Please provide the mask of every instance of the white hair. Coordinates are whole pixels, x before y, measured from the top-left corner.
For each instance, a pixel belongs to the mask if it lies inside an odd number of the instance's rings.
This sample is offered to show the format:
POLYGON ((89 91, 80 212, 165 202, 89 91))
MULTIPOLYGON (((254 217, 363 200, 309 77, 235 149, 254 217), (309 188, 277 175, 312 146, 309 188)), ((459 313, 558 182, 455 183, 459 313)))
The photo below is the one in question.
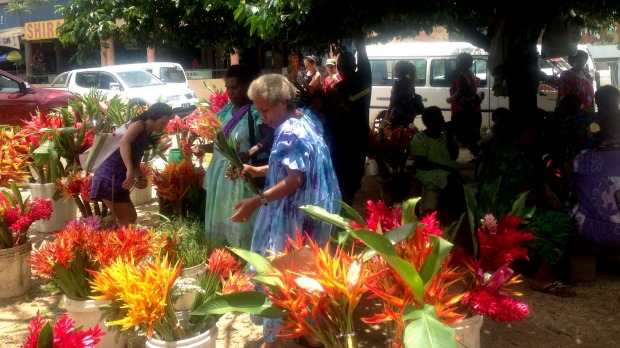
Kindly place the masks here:
POLYGON ((281 101, 286 101, 290 109, 294 109, 294 99, 297 91, 293 84, 285 77, 279 74, 267 74, 261 76, 250 84, 248 91, 248 97, 252 100, 259 98, 267 101, 271 103, 275 103, 281 101))

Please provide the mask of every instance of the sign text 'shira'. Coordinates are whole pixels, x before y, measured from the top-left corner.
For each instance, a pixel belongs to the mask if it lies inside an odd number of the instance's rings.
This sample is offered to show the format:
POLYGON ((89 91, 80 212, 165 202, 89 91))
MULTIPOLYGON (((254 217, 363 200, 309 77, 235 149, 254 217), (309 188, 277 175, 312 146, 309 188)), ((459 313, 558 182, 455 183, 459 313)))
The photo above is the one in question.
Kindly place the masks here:
POLYGON ((57 38, 57 34, 56 30, 59 26, 63 24, 64 20, 58 19, 59 20, 54 20, 34 22, 29 22, 25 24, 25 37, 26 41, 40 40, 51 39, 57 38))

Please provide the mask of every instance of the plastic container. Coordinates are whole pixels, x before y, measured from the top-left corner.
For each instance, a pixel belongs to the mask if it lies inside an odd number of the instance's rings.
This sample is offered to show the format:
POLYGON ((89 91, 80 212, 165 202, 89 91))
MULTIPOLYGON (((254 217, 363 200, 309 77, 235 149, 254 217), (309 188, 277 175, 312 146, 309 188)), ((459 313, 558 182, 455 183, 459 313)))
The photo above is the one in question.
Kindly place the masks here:
MULTIPOLYGON (((75 220, 77 216, 77 206, 73 198, 67 199, 64 196, 52 203, 52 214, 49 220, 36 220, 36 230, 41 233, 49 233, 59 231, 66 226, 67 221, 75 220)), ((56 183, 37 184, 33 183, 30 185, 32 198, 51 199, 56 191, 56 183)))

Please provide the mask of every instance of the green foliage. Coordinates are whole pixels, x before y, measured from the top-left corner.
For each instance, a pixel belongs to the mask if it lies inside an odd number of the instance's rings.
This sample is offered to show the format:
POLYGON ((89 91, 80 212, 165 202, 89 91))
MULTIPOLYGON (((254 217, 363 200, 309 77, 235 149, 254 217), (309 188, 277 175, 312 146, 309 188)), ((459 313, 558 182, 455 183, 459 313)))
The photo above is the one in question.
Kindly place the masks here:
POLYGON ((187 268, 198 265, 206 260, 210 251, 213 247, 206 238, 203 225, 201 221, 193 220, 180 217, 175 217, 162 223, 154 229, 154 233, 158 234, 162 234, 167 238, 179 240, 175 247, 175 253, 177 258, 183 260, 183 267, 187 268))
POLYGON ((455 329, 448 326, 440 322, 437 318, 435 308, 427 304, 423 309, 416 309, 410 306, 406 306, 403 318, 406 324, 403 341, 405 347, 431 347, 435 348, 444 347, 457 347, 458 345, 456 338, 455 329))

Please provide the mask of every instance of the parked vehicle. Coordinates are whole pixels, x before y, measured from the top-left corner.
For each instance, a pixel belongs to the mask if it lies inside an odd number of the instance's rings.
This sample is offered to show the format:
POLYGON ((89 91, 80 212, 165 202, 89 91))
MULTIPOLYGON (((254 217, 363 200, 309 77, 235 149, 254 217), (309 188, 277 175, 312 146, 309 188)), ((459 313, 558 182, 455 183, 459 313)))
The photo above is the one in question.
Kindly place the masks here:
POLYGON ((179 63, 169 62, 150 62, 146 63, 139 63, 116 65, 116 67, 139 68, 148 71, 163 81, 167 84, 180 88, 190 89, 186 76, 185 71, 179 63))
POLYGON ((140 68, 123 65, 73 70, 58 75, 51 84, 50 89, 65 89, 73 93, 84 95, 94 88, 110 97, 118 94, 125 102, 143 105, 164 102, 170 104, 175 114, 181 117, 186 116, 196 109, 197 97, 193 91, 185 87, 170 86, 154 75, 140 68))
MULTIPOLYGON (((473 56, 473 65, 471 69, 478 79, 478 93, 484 97, 481 105, 483 117, 482 127, 487 128, 491 126, 490 114, 499 107, 508 107, 508 97, 497 97, 492 94, 493 77, 487 69, 488 53, 484 50, 465 42, 416 42, 412 43, 395 43, 380 45, 370 45, 366 47, 371 66, 372 76, 372 93, 370 111, 371 126, 379 112, 386 110, 389 104, 391 88, 394 82, 393 69, 396 62, 400 60, 408 60, 416 66, 418 78, 416 85, 416 93, 421 95, 425 106, 437 106, 442 109, 446 121, 451 120, 450 106, 446 101, 452 81, 451 77, 456 68, 456 57, 459 53, 466 52, 473 56)), ((538 96, 538 107, 548 111, 553 111, 556 105, 557 91, 551 83, 562 69, 571 68, 560 59, 556 62, 548 61, 542 61, 544 71, 548 76, 547 83, 540 83, 538 96)), ((419 128, 424 128, 419 116, 414 123, 419 128)))
POLYGON ((74 95, 66 91, 60 90, 48 90, 32 86, 26 82, 15 76, 4 71, 0 70, 0 125, 22 126, 24 120, 29 120, 32 114, 36 114, 37 110, 46 113, 57 107, 68 107, 68 99, 75 99, 74 95))

